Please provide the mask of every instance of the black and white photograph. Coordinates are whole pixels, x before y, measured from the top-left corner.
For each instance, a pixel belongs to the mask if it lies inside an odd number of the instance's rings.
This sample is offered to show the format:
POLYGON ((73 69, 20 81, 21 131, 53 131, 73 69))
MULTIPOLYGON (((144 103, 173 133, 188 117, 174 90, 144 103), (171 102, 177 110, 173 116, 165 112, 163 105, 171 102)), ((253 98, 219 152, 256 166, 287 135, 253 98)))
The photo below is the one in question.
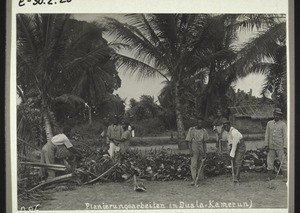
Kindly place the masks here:
MULTIPOLYGON (((290 128, 289 90, 288 17, 286 13, 239 13, 221 12, 211 13, 161 12, 80 13, 40 12, 15 13, 15 37, 11 37, 15 45, 15 95, 15 121, 14 142, 12 168, 15 203, 14 211, 40 211, 95 210, 99 211, 122 210, 126 212, 150 210, 169 211, 210 211, 214 210, 242 212, 247 209, 268 210, 275 212, 288 212, 290 183, 291 178, 289 174, 290 128)), ((41 1, 20 1, 23 5, 45 2, 41 1)))

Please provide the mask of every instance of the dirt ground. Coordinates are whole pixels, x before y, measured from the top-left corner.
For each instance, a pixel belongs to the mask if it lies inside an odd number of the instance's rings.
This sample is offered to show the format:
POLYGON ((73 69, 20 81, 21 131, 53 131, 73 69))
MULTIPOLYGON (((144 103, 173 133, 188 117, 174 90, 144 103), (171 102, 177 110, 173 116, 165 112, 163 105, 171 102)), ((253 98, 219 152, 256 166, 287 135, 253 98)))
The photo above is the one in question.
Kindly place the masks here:
POLYGON ((188 181, 170 181, 166 182, 150 181, 143 181, 148 192, 139 192, 133 191, 133 182, 117 183, 102 183, 90 186, 79 187, 72 191, 57 192, 53 194, 53 199, 40 204, 40 210, 72 210, 99 209, 101 205, 104 209, 106 204, 111 206, 107 208, 113 209, 116 205, 123 204, 123 206, 117 208, 136 208, 132 206, 143 205, 149 204, 148 208, 158 205, 162 208, 170 208, 170 205, 174 207, 187 209, 192 208, 218 208, 217 203, 228 206, 230 202, 236 205, 243 205, 239 208, 287 208, 287 189, 286 184, 282 182, 282 177, 278 177, 273 183, 276 189, 272 189, 268 188, 269 182, 265 180, 267 174, 253 173, 243 173, 242 176, 243 181, 238 185, 234 185, 231 181, 231 176, 227 175, 206 179, 199 183, 199 187, 190 186, 188 181))
MULTIPOLYGON (((169 181, 165 182, 157 181, 143 181, 148 192, 137 192, 133 190, 133 181, 118 183, 99 183, 94 185, 77 187, 75 190, 67 191, 55 192, 51 195, 53 199, 39 203, 39 210, 87 210, 106 208, 112 209, 116 208, 121 209, 135 209, 172 208, 188 209, 195 208, 230 208, 231 204, 234 209, 238 206, 241 208, 287 208, 287 185, 282 182, 282 176, 278 176, 277 180, 272 182, 273 189, 267 188, 272 184, 266 180, 266 173, 241 173, 242 182, 238 185, 232 183, 231 175, 225 175, 206 179, 200 182, 198 188, 189 185, 188 181, 169 181)), ((246 142, 247 150, 259 148, 263 145, 263 141, 246 142)), ((171 149, 175 152, 186 152, 189 150, 178 150, 177 145, 167 145, 163 148, 171 149)), ((137 147, 144 150, 151 149, 158 149, 162 146, 155 146, 151 147, 137 147)), ((215 144, 208 144, 208 151, 215 151, 215 144)))

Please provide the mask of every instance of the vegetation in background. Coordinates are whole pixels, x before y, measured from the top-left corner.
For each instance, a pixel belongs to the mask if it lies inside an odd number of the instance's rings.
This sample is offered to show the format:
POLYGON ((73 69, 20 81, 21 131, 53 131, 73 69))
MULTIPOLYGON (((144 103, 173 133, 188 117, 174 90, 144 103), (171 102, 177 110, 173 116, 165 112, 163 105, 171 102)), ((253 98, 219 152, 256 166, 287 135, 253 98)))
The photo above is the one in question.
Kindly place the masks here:
MULTIPOLYGON (((267 72, 264 70, 255 68, 254 64, 272 60, 276 51, 266 47, 271 47, 274 42, 279 43, 285 35, 285 27, 284 15, 267 15, 255 14, 243 15, 237 14, 233 15, 183 14, 129 14, 123 22, 110 18, 106 20, 110 34, 115 37, 115 44, 111 45, 117 50, 126 50, 130 52, 130 56, 118 53, 114 55, 119 66, 132 74, 136 73, 140 78, 163 77, 166 81, 166 86, 160 97, 160 102, 168 103, 174 109, 170 112, 175 114, 177 131, 180 139, 184 136, 184 108, 194 109, 194 114, 207 118, 213 114, 215 109, 221 106, 228 107, 226 93, 234 81, 253 72, 267 72), (236 46, 238 35, 241 30, 260 31, 252 39, 241 47, 236 46)), ((269 69, 268 73, 275 73, 269 69)))

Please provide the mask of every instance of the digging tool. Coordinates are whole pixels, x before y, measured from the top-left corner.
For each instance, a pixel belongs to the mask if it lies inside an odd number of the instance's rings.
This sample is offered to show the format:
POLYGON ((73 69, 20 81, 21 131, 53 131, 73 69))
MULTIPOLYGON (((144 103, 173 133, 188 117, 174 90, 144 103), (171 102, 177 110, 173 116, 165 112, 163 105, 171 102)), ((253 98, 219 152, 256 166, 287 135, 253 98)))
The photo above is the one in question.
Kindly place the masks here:
POLYGON ((234 180, 234 164, 232 159, 231 161, 232 174, 232 178, 233 184, 235 183, 234 180))
POLYGON ((222 144, 220 139, 218 139, 219 149, 218 147, 218 152, 221 153, 222 151, 222 144))
POLYGON ((202 170, 203 165, 205 160, 206 160, 206 158, 202 158, 201 161, 201 163, 197 174, 195 182, 195 186, 198 187, 197 183, 202 170))
POLYGON ((282 159, 280 163, 279 168, 275 177, 274 180, 276 179, 281 169, 282 163, 286 156, 287 155, 283 155, 282 159))
POLYGON ((286 156, 287 155, 283 155, 282 159, 280 163, 279 168, 275 177, 272 181, 272 179, 269 179, 268 183, 268 187, 266 188, 274 189, 275 190, 277 188, 274 181, 276 180, 278 176, 281 169, 282 163, 286 156))

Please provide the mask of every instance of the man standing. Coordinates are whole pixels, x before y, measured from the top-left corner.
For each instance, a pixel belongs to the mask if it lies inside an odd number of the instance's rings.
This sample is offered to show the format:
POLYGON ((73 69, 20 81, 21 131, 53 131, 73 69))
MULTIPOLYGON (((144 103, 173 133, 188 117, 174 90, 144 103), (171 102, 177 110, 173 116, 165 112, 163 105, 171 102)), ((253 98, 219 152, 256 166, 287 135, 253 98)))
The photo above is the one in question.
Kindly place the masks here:
POLYGON ((108 152, 111 157, 113 157, 116 151, 117 152, 120 150, 119 143, 117 140, 120 140, 122 136, 123 130, 122 126, 119 124, 119 120, 118 117, 115 116, 112 121, 112 124, 108 127, 107 132, 107 143, 109 144, 109 148, 108 152))
MULTIPOLYGON (((78 156, 82 156, 80 152, 74 148, 72 144, 68 138, 71 134, 71 128, 69 127, 65 127, 62 134, 55 135, 52 139, 43 146, 41 154, 41 163, 51 164, 55 164, 55 157, 58 150, 61 146, 66 146, 67 150, 78 156)), ((48 175, 48 179, 54 178, 55 176, 55 171, 50 169, 47 170, 48 175)), ((42 167, 41 172, 41 176, 43 179, 46 175, 46 171, 42 167)))
MULTIPOLYGON (((193 127, 189 129, 185 140, 189 142, 189 146, 191 158, 191 170, 192 180, 193 178, 191 185, 195 185, 196 175, 197 175, 200 163, 201 160, 206 157, 206 152, 207 150, 206 143, 209 138, 207 131, 203 128, 203 119, 199 118, 197 121, 197 126, 193 127)), ((200 172, 201 176, 200 179, 204 179, 204 176, 203 172, 200 172)))
POLYGON ((272 120, 267 123, 265 137, 265 146, 268 152, 267 161, 268 179, 272 179, 274 168, 274 163, 276 156, 280 160, 282 173, 283 175, 283 181, 286 182, 287 180, 287 162, 286 164, 287 158, 287 129, 286 124, 282 121, 282 117, 283 113, 282 113, 280 108, 275 108, 274 113, 273 111, 274 120, 272 120))
POLYGON ((122 153, 124 153, 130 149, 130 145, 131 133, 128 127, 130 126, 128 124, 124 124, 123 127, 123 131, 122 136, 120 140, 115 139, 115 141, 120 142, 119 145, 121 154, 122 153))
POLYGON ((226 151, 227 151, 227 132, 225 131, 224 130, 222 121, 225 119, 222 115, 222 114, 221 110, 217 110, 217 118, 214 120, 213 125, 213 129, 216 133, 216 147, 218 152, 220 153, 226 151))
POLYGON ((244 157, 246 151, 246 147, 242 135, 238 130, 231 126, 230 122, 227 119, 223 121, 223 126, 224 130, 228 132, 228 138, 227 136, 229 146, 230 148, 230 152, 229 154, 231 158, 233 168, 234 182, 239 182, 240 180, 240 173, 244 157))

